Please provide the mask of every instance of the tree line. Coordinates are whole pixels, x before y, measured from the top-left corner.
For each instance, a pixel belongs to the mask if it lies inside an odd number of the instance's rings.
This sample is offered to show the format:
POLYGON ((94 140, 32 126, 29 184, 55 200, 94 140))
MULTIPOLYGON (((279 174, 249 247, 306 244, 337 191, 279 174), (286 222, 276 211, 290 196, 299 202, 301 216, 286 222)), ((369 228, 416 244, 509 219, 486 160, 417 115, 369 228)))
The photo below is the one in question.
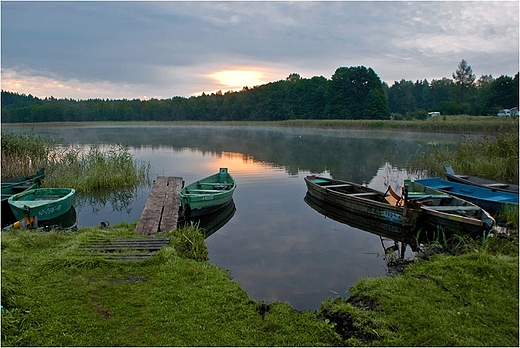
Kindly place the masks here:
POLYGON ((503 75, 496 79, 489 75, 484 75, 477 80, 466 60, 462 60, 450 79, 414 81, 400 80, 389 86, 380 79, 373 69, 362 66, 338 68, 330 80, 322 76, 307 79, 294 72, 285 79, 250 88, 246 86, 239 92, 228 91, 189 97, 173 97, 169 99, 127 100, 90 99, 86 100, 60 99, 49 97, 42 99, 33 96, 5 91, 1 91, 3 123, 34 122, 101 121, 178 121, 185 120, 208 121, 275 121, 293 119, 425 119, 430 110, 446 114, 495 115, 500 109, 519 107, 519 88, 518 73, 513 77, 503 75))

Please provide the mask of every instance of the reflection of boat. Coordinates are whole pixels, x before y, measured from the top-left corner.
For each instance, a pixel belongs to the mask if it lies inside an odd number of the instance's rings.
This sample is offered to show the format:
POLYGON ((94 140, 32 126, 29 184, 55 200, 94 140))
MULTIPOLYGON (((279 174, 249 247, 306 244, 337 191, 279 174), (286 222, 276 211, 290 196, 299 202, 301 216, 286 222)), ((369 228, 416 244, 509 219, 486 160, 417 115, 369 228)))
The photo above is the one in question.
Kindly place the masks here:
POLYGON ((368 219, 353 212, 344 209, 334 205, 331 205, 315 198, 308 192, 305 197, 304 200, 310 207, 319 213, 338 222, 349 225, 349 226, 384 237, 407 244, 415 251, 417 247, 416 238, 416 233, 413 228, 408 228, 394 224, 387 223, 383 221, 372 219, 368 219))
POLYGON ((417 182, 413 182, 405 180, 406 201, 410 204, 420 204, 421 208, 425 214, 420 221, 435 227, 440 227, 450 232, 456 232, 464 234, 482 234, 491 231, 495 225, 495 221, 488 212, 472 203, 444 192, 427 187, 417 182))
POLYGON ((340 209, 348 211, 354 214, 382 222, 396 224, 400 226, 414 227, 416 221, 421 214, 421 210, 417 208, 412 208, 388 203, 393 202, 391 194, 388 196, 384 193, 355 183, 333 179, 313 176, 305 177, 305 182, 307 186, 309 194, 316 199, 340 209))
POLYGON ((179 195, 181 202, 183 216, 193 217, 208 214, 219 209, 231 201, 236 185, 235 181, 229 173, 227 168, 220 168, 219 173, 210 176, 197 181, 185 187, 180 191, 179 195))
POLYGON ((445 175, 448 181, 456 182, 469 185, 474 185, 483 187, 488 188, 494 190, 514 193, 519 194, 519 186, 514 184, 502 183, 474 176, 464 175, 460 174, 456 174, 453 170, 451 166, 448 165, 444 167, 445 169, 445 175))
POLYGON ((464 199, 477 205, 489 212, 494 213, 502 211, 508 206, 518 206, 519 202, 519 198, 518 193, 514 193, 494 190, 492 189, 478 186, 462 184, 457 182, 451 182, 438 177, 434 178, 428 178, 416 180, 414 181, 428 187, 439 190, 464 199))
POLYGON ((198 224, 199 227, 204 230, 205 238, 207 238, 213 234, 226 224, 234 215, 236 210, 235 204, 233 200, 232 200, 226 204, 226 205, 215 211, 209 214, 199 216, 195 218, 187 219, 183 219, 180 223, 180 227, 186 226, 192 224, 198 224))
POLYGON ((41 168, 35 175, 24 177, 17 178, 6 180, 1 182, 1 205, 2 223, 2 227, 3 227, 15 221, 16 219, 9 206, 8 200, 12 195, 31 189, 39 187, 44 177, 44 168, 41 168))
POLYGON ((53 219, 67 212, 70 208, 75 194, 75 190, 70 188, 42 188, 38 189, 33 189, 11 196, 8 200, 10 206, 17 220, 21 220, 27 217, 36 217, 40 221, 53 219))

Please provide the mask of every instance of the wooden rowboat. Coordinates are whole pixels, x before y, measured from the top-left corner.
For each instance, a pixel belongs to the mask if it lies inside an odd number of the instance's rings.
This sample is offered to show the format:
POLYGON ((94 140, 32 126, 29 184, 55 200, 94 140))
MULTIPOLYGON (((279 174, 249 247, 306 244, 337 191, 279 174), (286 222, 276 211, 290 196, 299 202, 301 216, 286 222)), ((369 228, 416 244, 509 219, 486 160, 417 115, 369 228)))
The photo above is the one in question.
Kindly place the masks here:
POLYGON ((75 190, 70 188, 41 188, 37 189, 31 189, 12 196, 7 200, 17 220, 21 220, 25 218, 36 217, 40 221, 53 219, 67 212, 71 207, 73 199, 75 195, 75 190))
POLYGON ((305 180, 309 195, 318 200, 343 210, 366 218, 410 228, 428 230, 442 228, 446 233, 475 234, 482 234, 491 231, 495 225, 495 221, 491 215, 483 209, 467 201, 449 194, 423 186, 418 183, 406 180, 402 197, 388 187, 387 194, 355 183, 333 179, 313 176, 307 176, 305 180))
POLYGON ((396 200, 391 195, 351 182, 334 179, 319 177, 313 175, 304 178, 308 190, 308 194, 313 198, 335 207, 360 216, 381 222, 413 228, 422 212, 420 209, 396 204, 396 200))
POLYGON ((513 208, 519 204, 519 195, 516 193, 501 191, 479 186, 469 185, 443 180, 438 177, 433 178, 427 178, 414 181, 423 185, 464 199, 477 205, 492 214, 503 211, 509 207, 513 208))
POLYGON ((44 168, 42 168, 34 175, 6 180, 1 182, 1 208, 2 224, 2 228, 10 224, 14 223, 16 219, 8 203, 8 199, 15 194, 20 193, 27 190, 36 188, 40 187, 41 183, 44 178, 44 168))
POLYGON ((416 181, 405 180, 404 185, 405 198, 408 204, 419 204, 424 213, 420 222, 435 228, 440 228, 447 232, 452 233, 475 235, 484 235, 490 232, 495 226, 495 220, 487 211, 470 202, 463 199, 432 188, 427 187, 416 181))
POLYGON ((227 168, 220 168, 219 173, 207 177, 197 181, 185 187, 179 192, 182 214, 186 217, 194 217, 209 214, 223 207, 231 201, 236 185, 234 178, 229 174, 227 168))
POLYGON ((479 186, 487 188, 494 190, 499 191, 509 192, 519 194, 519 186, 517 185, 506 183, 502 183, 474 176, 460 174, 456 174, 453 170, 451 166, 447 165, 443 168, 445 168, 445 175, 448 181, 456 182, 464 184, 471 185, 479 186))

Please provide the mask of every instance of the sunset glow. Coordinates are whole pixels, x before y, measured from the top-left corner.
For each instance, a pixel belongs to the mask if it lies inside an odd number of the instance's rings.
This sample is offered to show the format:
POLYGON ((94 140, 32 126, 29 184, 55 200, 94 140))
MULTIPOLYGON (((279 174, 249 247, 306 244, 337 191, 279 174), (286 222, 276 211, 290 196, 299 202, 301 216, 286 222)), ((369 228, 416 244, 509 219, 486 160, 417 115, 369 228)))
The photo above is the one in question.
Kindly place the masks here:
POLYGON ((252 70, 222 70, 209 75, 209 77, 216 80, 219 84, 223 85, 223 88, 227 90, 240 90, 245 86, 252 87, 263 84, 267 83, 265 76, 263 72, 252 70))

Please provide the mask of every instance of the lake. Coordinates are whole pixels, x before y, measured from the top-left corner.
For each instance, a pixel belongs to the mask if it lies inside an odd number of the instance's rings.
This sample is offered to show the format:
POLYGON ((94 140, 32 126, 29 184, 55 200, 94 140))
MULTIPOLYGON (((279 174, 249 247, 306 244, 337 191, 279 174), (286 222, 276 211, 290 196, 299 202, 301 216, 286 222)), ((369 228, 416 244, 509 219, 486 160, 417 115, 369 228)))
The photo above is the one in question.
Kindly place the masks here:
MULTIPOLYGON (((220 167, 227 167, 237 183, 234 199, 236 211, 226 224, 206 239, 209 252, 209 261, 227 270, 251 298, 268 302, 279 301, 290 303, 296 310, 317 310, 321 302, 331 297, 349 297, 348 289, 361 278, 386 276, 388 270, 384 248, 393 243, 377 235, 325 217, 304 201, 306 187, 303 178, 307 175, 314 174, 357 182, 384 191, 391 184, 395 190, 404 179, 416 178, 403 169, 408 158, 433 145, 455 145, 460 136, 454 135, 385 131, 331 130, 291 128, 200 126, 149 125, 107 126, 77 126, 28 128, 23 126, 3 126, 3 132, 30 132, 59 139, 64 146, 97 144, 101 146, 120 144, 128 146, 130 153, 138 160, 150 162, 154 176, 180 176, 188 183, 217 172, 220 167)), ((152 187, 146 186, 132 192, 116 193, 102 200, 84 199, 75 204, 78 216, 78 226, 99 226, 103 220, 113 225, 122 221, 133 222, 139 218, 152 187)), ((404 257, 412 258, 414 253, 407 249, 404 257)))

